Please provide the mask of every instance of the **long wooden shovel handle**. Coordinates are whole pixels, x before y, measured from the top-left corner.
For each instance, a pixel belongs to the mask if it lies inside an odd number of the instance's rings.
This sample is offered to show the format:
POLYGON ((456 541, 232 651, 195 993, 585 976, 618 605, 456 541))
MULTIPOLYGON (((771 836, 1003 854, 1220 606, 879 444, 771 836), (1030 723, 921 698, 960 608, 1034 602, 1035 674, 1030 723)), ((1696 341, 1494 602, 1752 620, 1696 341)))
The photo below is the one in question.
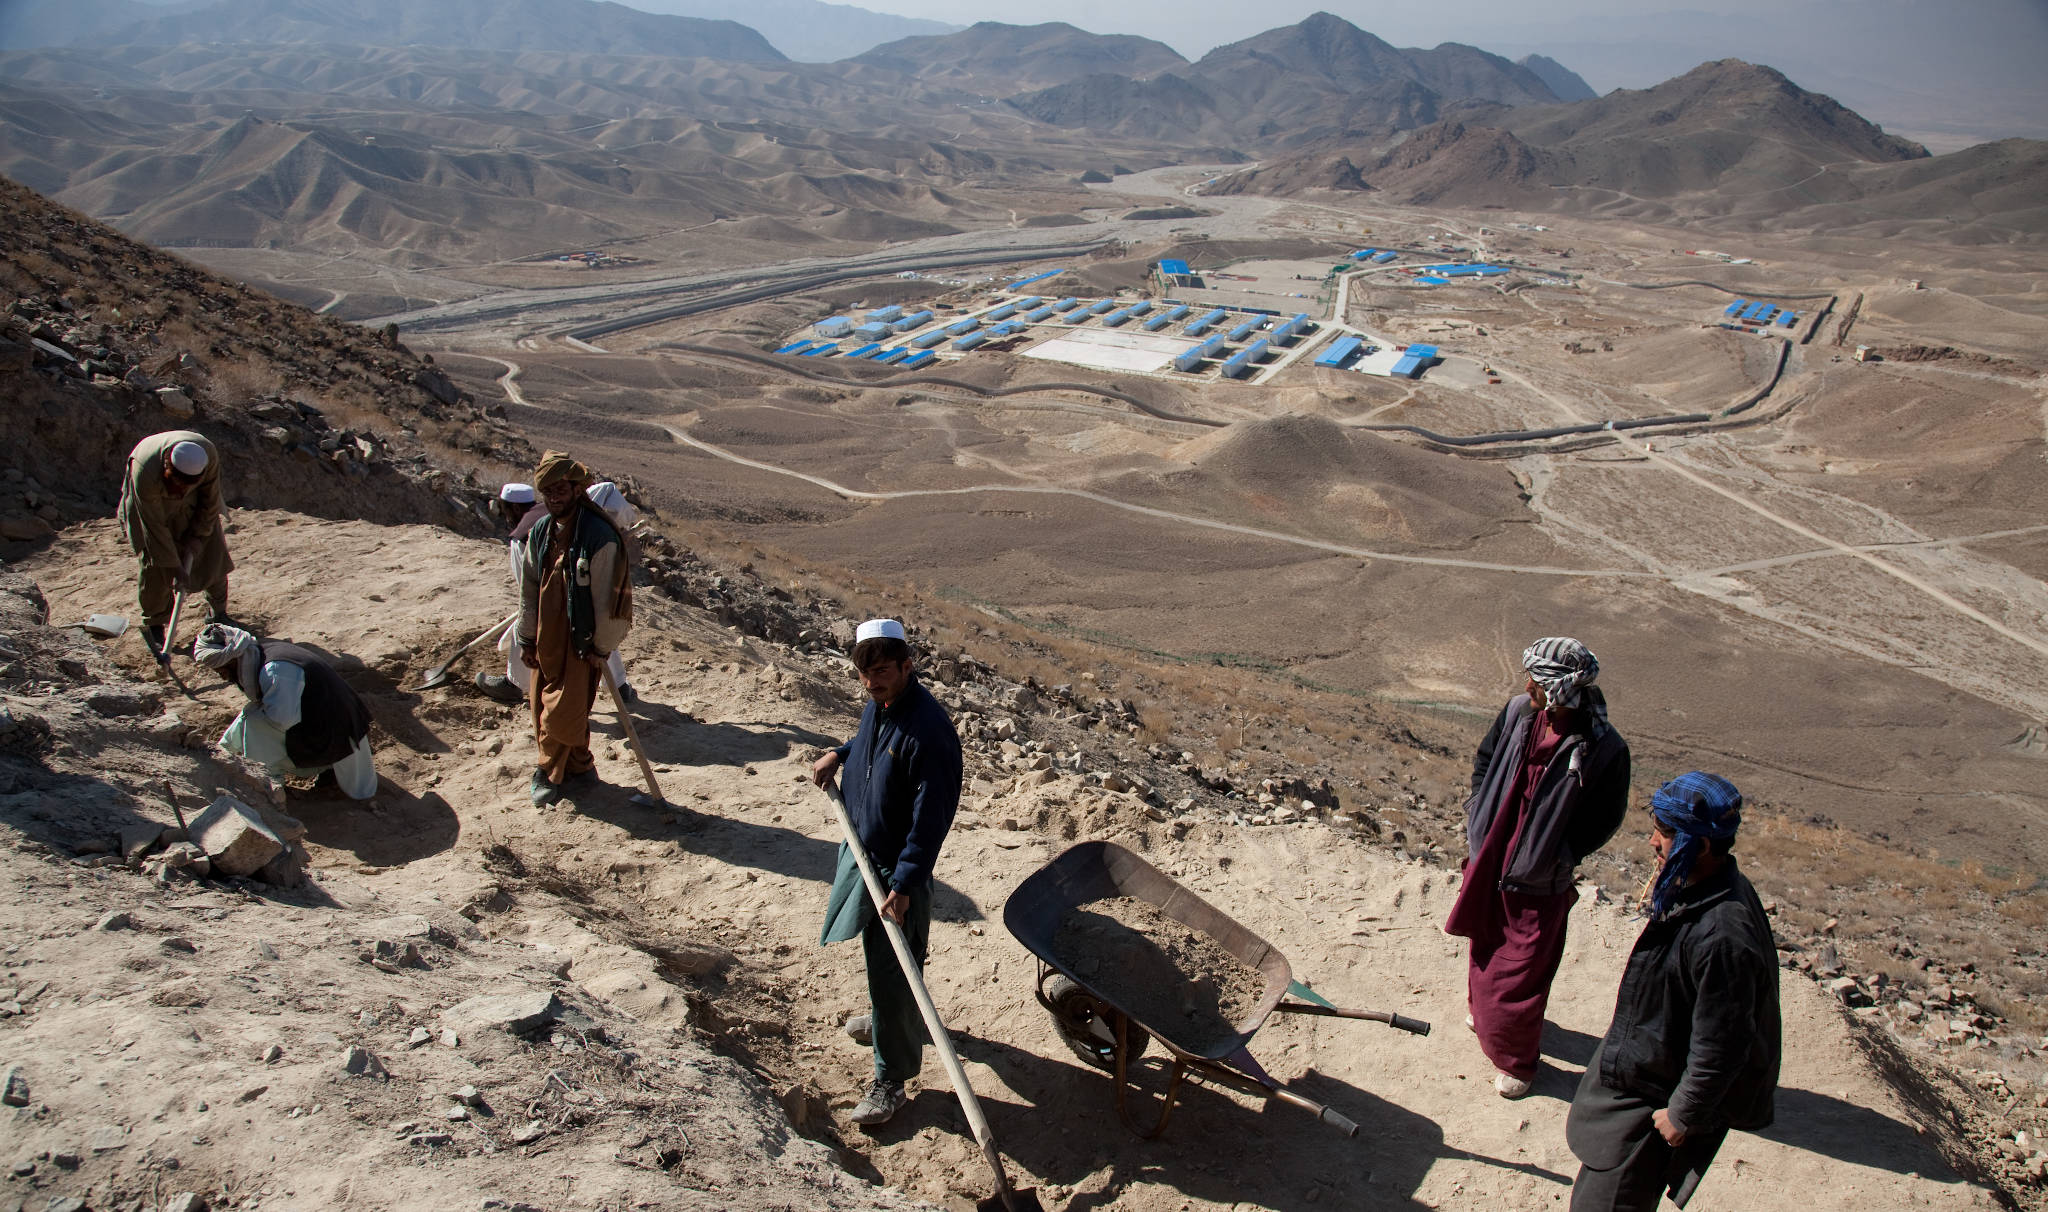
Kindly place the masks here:
POLYGON ((850 848, 857 861, 865 885, 894 952, 911 989, 930 1036, 986 1159, 994 1173, 997 1191, 1007 1209, 1015 1207, 1010 1186, 988 1123, 922 978, 921 969, 910 952, 901 926, 881 912, 886 895, 872 862, 859 841, 838 788, 829 782, 823 785, 850 848))
POLYGON ((174 605, 164 633, 162 650, 155 655, 159 663, 168 665, 174 648, 176 630, 185 595, 179 591, 174 597, 174 605))
POLYGON ((600 675, 614 705, 623 730, 639 763, 650 795, 657 804, 665 804, 666 800, 658 785, 653 769, 640 742, 627 707, 610 671, 609 663, 599 665, 600 675))

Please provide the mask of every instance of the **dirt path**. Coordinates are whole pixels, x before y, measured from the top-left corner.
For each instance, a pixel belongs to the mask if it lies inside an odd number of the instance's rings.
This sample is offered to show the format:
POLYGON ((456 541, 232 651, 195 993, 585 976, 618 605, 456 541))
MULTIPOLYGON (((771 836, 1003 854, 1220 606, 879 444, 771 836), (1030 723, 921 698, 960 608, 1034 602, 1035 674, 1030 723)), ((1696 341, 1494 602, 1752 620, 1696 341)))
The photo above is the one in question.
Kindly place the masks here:
POLYGON ((855 489, 816 475, 749 458, 702 441, 676 425, 661 426, 679 442, 735 464, 808 482, 846 499, 879 501, 908 498, 1012 493, 1071 496, 1116 509, 1181 524, 1238 534, 1368 560, 1566 577, 1660 579, 1656 574, 1620 569, 1570 569, 1545 566, 1526 566, 1364 549, 1130 503, 1087 490, 1050 485, 998 484, 953 488, 874 491, 855 489))
MULTIPOLYGON (((1319 824, 1240 828, 1207 817, 1182 830, 1150 823, 1130 798, 1084 788, 1072 774, 1024 787, 974 747, 961 819, 942 856, 929 975, 1004 1149, 1054 1208, 1168 1212, 1244 1209, 1557 1207, 1576 1167, 1563 1142, 1564 1103, 1611 1009, 1615 980, 1636 928, 1609 905, 1580 901, 1552 1005, 1537 1093, 1513 1104, 1492 1094, 1487 1065, 1463 1028, 1464 949, 1439 930, 1456 888, 1439 870, 1397 860, 1319 824), (1360 1122, 1361 1136, 1348 1141, 1297 1111, 1206 1088, 1188 1089, 1164 1139, 1143 1144, 1118 1126, 1106 1077, 1068 1058, 1031 993, 1033 964, 998 921, 1009 890, 1078 835, 1128 844, 1282 950, 1301 979, 1338 1004, 1400 1011, 1436 1024, 1426 1039, 1367 1023, 1281 1017, 1259 1031, 1252 1048, 1271 1073, 1360 1122)), ((529 739, 520 715, 457 689, 409 697, 394 687, 503 610, 502 549, 423 528, 384 529, 276 514, 236 516, 237 609, 265 629, 359 660, 376 694, 380 768, 413 807, 294 801, 312 831, 317 875, 399 903, 486 904, 477 924, 489 936, 553 950, 580 989, 653 1027, 689 1025, 735 1055, 763 1056, 829 1104, 852 1168, 932 1201, 988 1190, 935 1063, 900 1121, 865 1135, 842 1118, 867 1078, 868 1056, 837 1029, 864 1000, 858 948, 815 945, 836 843, 823 798, 802 779, 813 753, 851 730, 843 663, 748 639, 650 592, 627 650, 641 732, 672 799, 712 818, 701 832, 682 833, 674 815, 630 803, 637 772, 606 712, 595 717, 602 788, 573 808, 537 811, 525 799, 529 739), (618 904, 659 937, 730 947, 758 1000, 735 1007, 738 983, 673 981, 600 910, 618 904), (577 906, 530 894, 508 898, 485 852, 501 845, 586 896, 577 906)), ((1811 1209, 1992 1208, 1989 1195, 1956 1179, 1856 1048, 1845 1014, 1807 979, 1785 975, 1786 1068, 1777 1128, 1732 1139, 1692 1208, 1712 1212, 1770 1206, 1791 1190, 1811 1209)), ((58 616, 122 607, 132 590, 112 525, 77 526, 32 566, 58 616)), ((265 1197, 264 1208, 384 1206, 294 1199, 265 1197)), ((578 1191, 602 1190, 608 1163, 591 1159, 578 1191)), ((225 715, 221 691, 188 716, 225 715)))

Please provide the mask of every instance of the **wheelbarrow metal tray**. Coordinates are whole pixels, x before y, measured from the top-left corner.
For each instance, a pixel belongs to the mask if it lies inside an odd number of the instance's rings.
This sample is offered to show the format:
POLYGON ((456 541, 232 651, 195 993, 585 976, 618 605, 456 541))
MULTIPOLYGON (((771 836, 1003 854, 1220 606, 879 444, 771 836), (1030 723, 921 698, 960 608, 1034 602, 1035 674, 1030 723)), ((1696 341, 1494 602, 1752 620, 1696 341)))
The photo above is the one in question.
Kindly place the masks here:
POLYGON ((1292 981, 1290 965, 1281 952, 1130 850, 1107 841, 1087 841, 1069 848, 1020 884, 1005 903, 1002 920, 1014 937, 1038 958, 1132 1020, 1180 1054, 1214 1060, 1228 1058, 1239 1052, 1287 992, 1292 981), (1185 1047, 1170 1029, 1143 1020, 1067 966, 1055 951, 1054 942, 1063 917, 1071 910, 1121 895, 1145 901, 1166 915, 1215 941, 1230 955, 1262 974, 1265 986, 1258 1002, 1235 1027, 1236 1034, 1205 1049, 1185 1047))

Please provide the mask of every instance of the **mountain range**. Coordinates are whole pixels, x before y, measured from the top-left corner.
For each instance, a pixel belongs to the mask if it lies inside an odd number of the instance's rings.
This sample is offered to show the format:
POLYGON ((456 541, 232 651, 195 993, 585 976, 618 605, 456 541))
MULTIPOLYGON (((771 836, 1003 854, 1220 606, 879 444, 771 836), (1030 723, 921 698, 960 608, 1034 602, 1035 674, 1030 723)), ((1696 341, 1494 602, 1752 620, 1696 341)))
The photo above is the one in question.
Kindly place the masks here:
MULTIPOLYGON (((357 248, 412 266, 627 240, 655 230, 705 229, 747 248, 886 241, 1005 222, 1076 222, 1073 182, 1089 169, 1262 159, 1209 191, 1273 194, 1376 188, 1396 201, 1707 218, 1754 223, 1848 222, 1895 230, 1920 206, 1939 206, 1952 239, 1997 239, 2041 231, 2039 147, 2022 141, 1938 160, 1773 70, 1731 60, 1705 65, 1653 88, 1593 96, 1583 80, 1541 56, 1518 62, 1463 44, 1404 50, 1327 13, 1186 60, 1159 41, 1095 35, 1068 25, 981 23, 961 31, 903 37, 834 63, 793 63, 750 28, 581 0, 467 0, 472 28, 383 0, 221 0, 123 26, 162 40, 0 53, 0 171, 159 244, 357 248), (279 43, 170 43, 233 11, 279 43), (578 27, 548 50, 532 46, 549 23, 578 27)), ((118 16, 128 0, 83 0, 118 16)))
POLYGON ((1470 46, 1450 42, 1429 50, 1399 49, 1329 13, 1318 13, 1301 22, 1213 50, 1192 65, 1144 77, 1101 73, 1009 99, 1016 110, 1046 124, 1154 139, 1284 146, 1414 128, 1452 115, 1474 103, 1511 106, 1556 102, 1560 97, 1531 69, 1470 46))
MULTIPOLYGON (((218 0, 209 4, 171 9, 116 3, 89 10, 113 21, 75 33, 71 43, 159 46, 224 43, 315 44, 446 47, 493 51, 556 51, 776 62, 787 58, 757 32, 734 21, 658 15, 600 0, 443 0, 428 4, 402 0, 218 0)), ((30 12, 32 24, 51 20, 30 12)))
POLYGON ((125 0, 0 0, 0 50, 45 47, 254 43, 395 46, 417 45, 476 50, 527 50, 711 58, 750 61, 829 61, 891 39, 956 31, 958 26, 814 0, 757 0, 742 7, 727 0, 644 0, 631 7, 614 3, 563 3, 559 0, 432 0, 423 4, 385 0, 221 0, 168 6, 125 0))
POLYGON ((1892 136, 1827 97, 1802 89, 1773 69, 1729 60, 1708 64, 1647 90, 1618 90, 1592 100, 1506 109, 1465 120, 1447 120, 1410 132, 1397 146, 1374 155, 1346 140, 1328 140, 1263 162, 1211 185, 1206 193, 1295 196, 1321 190, 1375 190, 1399 204, 1598 212, 1649 219, 1700 218, 1766 228, 1803 228, 1881 236, 1913 232, 1922 237, 1969 244, 2048 234, 2048 143, 2015 139, 1980 145, 1936 158, 1916 143, 1892 136))

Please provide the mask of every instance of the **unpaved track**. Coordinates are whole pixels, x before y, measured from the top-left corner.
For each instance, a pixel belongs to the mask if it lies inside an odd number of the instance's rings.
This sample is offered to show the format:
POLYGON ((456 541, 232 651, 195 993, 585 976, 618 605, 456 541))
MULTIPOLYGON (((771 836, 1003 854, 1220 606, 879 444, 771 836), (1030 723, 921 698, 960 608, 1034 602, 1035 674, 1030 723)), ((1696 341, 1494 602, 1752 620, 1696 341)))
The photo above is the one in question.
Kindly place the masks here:
POLYGON ((1002 493, 1069 496, 1135 514, 1180 524, 1258 538, 1366 560, 1567 577, 1638 579, 1664 579, 1658 574, 1622 569, 1578 569, 1531 565, 1514 565, 1449 557, 1396 553, 1359 548, 1130 503, 1083 489, 1049 485, 993 484, 941 489, 874 491, 855 489, 820 476, 745 457, 696 438, 680 427, 665 424, 661 427, 679 442, 716 457, 747 467, 805 481, 849 500, 881 501, 925 497, 963 496, 1002 493))

